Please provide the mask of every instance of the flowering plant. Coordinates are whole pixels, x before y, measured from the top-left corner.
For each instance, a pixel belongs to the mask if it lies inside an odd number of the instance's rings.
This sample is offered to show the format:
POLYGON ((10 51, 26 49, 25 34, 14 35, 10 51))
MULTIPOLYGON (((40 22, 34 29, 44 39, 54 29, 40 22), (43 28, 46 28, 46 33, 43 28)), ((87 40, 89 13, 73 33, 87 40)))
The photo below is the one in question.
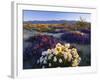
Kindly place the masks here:
POLYGON ((78 66, 81 60, 81 59, 76 48, 71 48, 70 44, 68 43, 63 45, 59 43, 57 43, 55 47, 56 48, 50 49, 46 50, 48 51, 43 51, 41 57, 37 60, 37 64, 41 67, 43 68, 56 67, 71 67, 69 66, 74 67, 78 66))

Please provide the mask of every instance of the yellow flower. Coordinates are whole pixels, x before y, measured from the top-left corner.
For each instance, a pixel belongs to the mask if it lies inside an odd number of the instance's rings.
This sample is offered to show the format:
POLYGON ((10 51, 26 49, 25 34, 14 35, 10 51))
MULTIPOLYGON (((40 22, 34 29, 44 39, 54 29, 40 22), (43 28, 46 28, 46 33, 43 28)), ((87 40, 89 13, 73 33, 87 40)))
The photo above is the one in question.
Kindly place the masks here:
POLYGON ((57 44, 55 48, 55 50, 56 54, 61 53, 63 52, 65 48, 62 44, 58 43, 57 44))
POLYGON ((72 50, 73 52, 77 52, 77 49, 76 48, 72 48, 72 50))
POLYGON ((79 65, 77 64, 79 64, 77 59, 75 59, 74 61, 73 59, 72 66, 75 67, 79 65))
POLYGON ((79 58, 79 55, 77 54, 73 56, 76 58, 79 58))
POLYGON ((57 53, 58 55, 58 53, 62 53, 62 47, 56 47, 55 49, 57 53))
POLYGON ((62 51, 65 51, 65 48, 62 44, 61 49, 62 47, 62 51))
POLYGON ((79 56, 77 52, 75 51, 73 51, 71 52, 74 58, 78 58, 79 56))

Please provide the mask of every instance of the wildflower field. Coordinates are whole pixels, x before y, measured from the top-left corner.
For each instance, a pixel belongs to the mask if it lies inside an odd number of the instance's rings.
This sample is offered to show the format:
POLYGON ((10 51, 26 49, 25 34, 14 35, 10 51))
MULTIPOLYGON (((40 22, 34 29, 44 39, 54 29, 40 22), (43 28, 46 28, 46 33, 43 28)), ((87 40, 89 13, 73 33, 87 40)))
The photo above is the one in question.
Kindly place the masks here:
POLYGON ((45 68, 68 67, 87 66, 91 66, 91 23, 84 20, 83 20, 81 16, 80 19, 76 21, 59 20, 47 21, 23 21, 23 69, 36 69, 45 68))

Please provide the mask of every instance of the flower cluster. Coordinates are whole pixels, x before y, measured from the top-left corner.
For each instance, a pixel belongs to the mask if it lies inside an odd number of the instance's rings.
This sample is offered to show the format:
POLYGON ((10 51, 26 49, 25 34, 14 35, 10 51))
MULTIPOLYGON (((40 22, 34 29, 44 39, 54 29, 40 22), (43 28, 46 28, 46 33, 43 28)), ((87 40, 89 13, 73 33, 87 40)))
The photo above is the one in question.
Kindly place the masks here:
POLYGON ((44 68, 55 67, 70 67, 70 66, 74 67, 78 66, 81 60, 80 55, 79 57, 78 52, 76 48, 71 48, 70 44, 68 43, 63 45, 59 43, 57 43, 55 47, 56 48, 50 49, 46 50, 48 51, 44 51, 43 50, 42 55, 37 61, 37 64, 41 66, 40 67, 44 68))

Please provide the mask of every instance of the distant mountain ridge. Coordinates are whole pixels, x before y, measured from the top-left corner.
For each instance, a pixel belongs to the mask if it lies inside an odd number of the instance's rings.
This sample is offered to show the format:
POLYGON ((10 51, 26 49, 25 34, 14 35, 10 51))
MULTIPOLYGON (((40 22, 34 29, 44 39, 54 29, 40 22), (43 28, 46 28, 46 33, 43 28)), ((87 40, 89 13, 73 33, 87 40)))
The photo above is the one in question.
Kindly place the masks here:
POLYGON ((38 24, 61 24, 66 23, 70 24, 74 24, 78 21, 73 21, 61 20, 51 20, 49 21, 24 21, 24 23, 25 23, 38 24))

